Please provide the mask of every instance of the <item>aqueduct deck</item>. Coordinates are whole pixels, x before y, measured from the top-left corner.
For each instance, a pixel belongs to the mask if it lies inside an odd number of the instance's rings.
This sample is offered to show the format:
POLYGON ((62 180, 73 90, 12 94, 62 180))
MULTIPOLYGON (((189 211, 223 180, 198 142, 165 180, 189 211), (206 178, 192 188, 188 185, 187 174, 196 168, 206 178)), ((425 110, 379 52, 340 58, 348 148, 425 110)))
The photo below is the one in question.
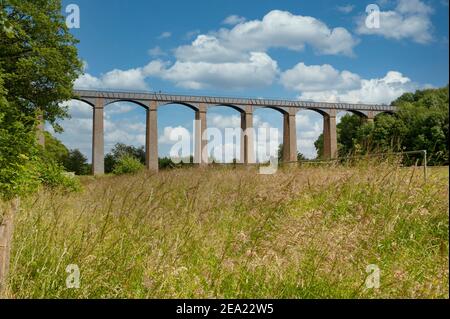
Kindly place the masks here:
POLYGON ((254 163, 253 140, 253 110, 259 108, 270 108, 275 109, 282 113, 284 118, 283 133, 283 158, 289 161, 295 161, 297 156, 296 121, 295 123, 296 114, 299 110, 306 109, 315 111, 323 115, 324 125, 324 157, 329 158, 336 157, 337 147, 336 124, 336 114, 340 111, 350 111, 372 121, 378 113, 395 113, 395 107, 387 105, 333 103, 312 102, 293 100, 261 99, 223 97, 163 94, 159 93, 144 93, 98 90, 75 90, 74 99, 86 102, 93 107, 93 131, 92 154, 93 174, 100 174, 104 173, 104 137, 103 127, 104 107, 115 102, 125 101, 135 103, 146 109, 146 164, 148 169, 158 170, 157 119, 157 111, 159 106, 169 104, 181 104, 192 108, 195 112, 196 123, 195 132, 195 143, 194 162, 202 165, 206 164, 205 156, 202 156, 202 150, 206 151, 206 141, 202 137, 207 127, 206 114, 208 107, 219 106, 227 106, 233 108, 241 113, 241 128, 250 134, 241 134, 241 163, 254 163))

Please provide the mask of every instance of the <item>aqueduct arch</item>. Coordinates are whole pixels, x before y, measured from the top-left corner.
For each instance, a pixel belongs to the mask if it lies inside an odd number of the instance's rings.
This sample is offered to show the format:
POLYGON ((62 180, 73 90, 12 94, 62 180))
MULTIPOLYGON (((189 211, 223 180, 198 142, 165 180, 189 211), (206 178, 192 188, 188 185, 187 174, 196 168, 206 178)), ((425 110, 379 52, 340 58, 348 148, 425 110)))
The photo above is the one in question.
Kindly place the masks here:
MULTIPOLYGON (((151 93, 119 92, 91 90, 76 90, 74 99, 89 103, 93 108, 92 166, 94 174, 104 174, 104 142, 103 131, 104 109, 107 105, 115 102, 124 101, 138 104, 146 109, 146 164, 148 169, 158 171, 158 147, 157 114, 158 107, 169 104, 181 104, 193 108, 198 125, 195 130, 195 147, 194 158, 195 162, 201 165, 207 164, 202 153, 206 151, 207 141, 202 138, 207 126, 206 115, 208 107, 220 105, 231 107, 241 112, 241 127, 245 130, 253 127, 253 113, 256 108, 270 108, 280 111, 283 115, 283 129, 284 159, 288 161, 296 161, 297 157, 296 121, 296 112, 301 109, 309 109, 322 114, 324 121, 324 149, 326 158, 332 158, 336 156, 337 149, 336 132, 336 113, 340 111, 350 111, 373 121, 375 115, 383 112, 394 113, 396 110, 395 106, 383 105, 332 103, 263 99, 230 98, 226 97, 198 96, 171 95, 167 94, 151 93)), ((243 150, 245 163, 254 163, 253 148, 253 138, 244 134, 243 150)))

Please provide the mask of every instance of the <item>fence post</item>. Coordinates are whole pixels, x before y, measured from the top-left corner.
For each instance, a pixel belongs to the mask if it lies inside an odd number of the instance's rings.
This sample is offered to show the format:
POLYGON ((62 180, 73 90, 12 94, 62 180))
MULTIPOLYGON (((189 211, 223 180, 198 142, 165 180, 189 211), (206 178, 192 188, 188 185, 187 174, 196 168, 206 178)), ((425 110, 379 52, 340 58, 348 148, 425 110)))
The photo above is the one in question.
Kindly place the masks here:
POLYGON ((0 224, 0 297, 5 294, 10 261, 10 254, 13 235, 14 219, 15 215, 18 210, 19 204, 19 199, 17 198, 10 203, 9 208, 7 208, 3 215, 3 219, 0 224))

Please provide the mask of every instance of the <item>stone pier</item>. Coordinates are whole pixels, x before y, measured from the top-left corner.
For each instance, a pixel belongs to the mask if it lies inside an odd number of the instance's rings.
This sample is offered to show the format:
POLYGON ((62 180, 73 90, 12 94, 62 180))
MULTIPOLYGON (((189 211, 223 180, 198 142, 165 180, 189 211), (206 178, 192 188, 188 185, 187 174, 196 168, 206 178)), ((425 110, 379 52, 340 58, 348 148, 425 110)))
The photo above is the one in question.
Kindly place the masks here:
POLYGON ((146 112, 146 148, 145 146, 146 153, 145 157, 147 169, 153 171, 157 172, 159 168, 158 155, 158 139, 157 116, 157 102, 151 101, 146 112))
POLYGON ((104 99, 98 97, 93 108, 93 123, 92 142, 92 171, 94 175, 99 175, 104 174, 104 99))
POLYGON ((337 155, 337 143, 336 120, 336 111, 332 111, 323 115, 323 137, 324 159, 334 159, 337 155))
MULTIPOLYGON (((283 159, 287 162, 295 162, 297 157, 296 113, 300 110, 306 109, 315 111, 323 115, 324 157, 330 159, 335 158, 337 153, 336 114, 340 111, 351 111, 367 118, 367 122, 373 121, 375 115, 382 113, 396 113, 396 106, 385 105, 311 102, 307 101, 267 99, 256 99, 225 97, 178 95, 155 93, 118 92, 90 90, 75 90, 75 99, 89 103, 93 108, 92 169, 94 174, 104 174, 104 133, 103 114, 105 106, 115 102, 125 101, 137 104, 146 108, 146 165, 149 170, 158 171, 158 141, 157 110, 160 105, 171 104, 180 104, 188 106, 195 110, 196 124, 194 130, 194 162, 202 166, 208 164, 207 142, 205 134, 207 127, 206 115, 208 107, 220 105, 234 108, 241 112, 241 128, 245 133, 241 135, 240 162, 250 164, 255 162, 253 119, 253 111, 258 108, 274 108, 283 114, 283 159)), ((39 138, 39 142, 43 144, 43 139, 39 138)))
POLYGON ((195 113, 194 142, 195 147, 194 154, 194 163, 198 164, 202 167, 208 163, 208 154, 206 136, 207 125, 207 121, 206 114, 207 116, 206 107, 204 104, 199 104, 198 108, 195 113))
POLYGON ((240 163, 250 164, 255 163, 254 137, 253 120, 253 111, 245 111, 241 113, 241 127, 240 150, 240 163))
POLYGON ((283 162, 292 162, 297 161, 297 139, 296 134, 296 115, 295 110, 289 110, 289 112, 284 113, 283 138, 283 162))

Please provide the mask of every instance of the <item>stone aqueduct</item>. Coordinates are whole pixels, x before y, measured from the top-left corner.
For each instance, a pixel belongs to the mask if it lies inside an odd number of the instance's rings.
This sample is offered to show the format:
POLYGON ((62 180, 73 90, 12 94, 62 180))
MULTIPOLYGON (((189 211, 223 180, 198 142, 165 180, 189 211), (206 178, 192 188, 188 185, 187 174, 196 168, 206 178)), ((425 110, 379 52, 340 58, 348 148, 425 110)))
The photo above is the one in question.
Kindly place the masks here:
MULTIPOLYGON (((239 111, 241 115, 241 128, 245 131, 253 126, 253 111, 258 108, 271 108, 277 110, 283 114, 283 158, 287 161, 296 161, 297 154, 296 121, 296 112, 304 109, 316 111, 323 116, 324 149, 324 157, 333 158, 337 153, 336 114, 340 111, 350 111, 372 121, 378 113, 395 113, 395 107, 387 105, 353 104, 341 103, 328 103, 266 99, 255 99, 203 96, 193 96, 150 93, 118 92, 97 90, 75 90, 74 99, 85 102, 93 107, 92 169, 94 174, 104 174, 104 129, 103 125, 104 109, 107 105, 116 102, 131 102, 146 108, 146 165, 148 169, 158 171, 158 145, 157 112, 159 106, 170 104, 181 104, 189 107, 195 111, 195 118, 199 124, 195 129, 195 139, 194 162, 203 165, 207 164, 201 154, 207 143, 202 137, 207 127, 206 118, 207 108, 215 106, 227 106, 239 111)), ((253 134, 241 134, 241 163, 254 163, 253 134)))

